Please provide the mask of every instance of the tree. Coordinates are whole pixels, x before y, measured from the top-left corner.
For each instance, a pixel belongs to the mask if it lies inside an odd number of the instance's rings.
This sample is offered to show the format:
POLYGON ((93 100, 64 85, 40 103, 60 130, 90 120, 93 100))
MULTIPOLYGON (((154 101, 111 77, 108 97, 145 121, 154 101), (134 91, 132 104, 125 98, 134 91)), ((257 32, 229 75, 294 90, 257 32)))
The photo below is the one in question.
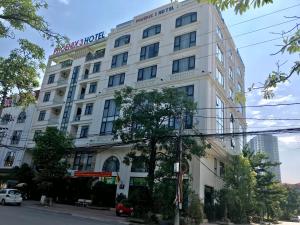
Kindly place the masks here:
POLYGON ((18 182, 19 183, 23 183, 25 184, 21 187, 20 188, 23 193, 26 193, 27 196, 26 197, 30 198, 34 192, 35 190, 34 180, 35 174, 33 170, 28 164, 25 163, 20 166, 22 167, 15 167, 13 170, 13 176, 18 182))
POLYGON ((293 216, 297 216, 300 212, 300 193, 293 187, 288 186, 286 187, 287 191, 287 198, 285 202, 282 202, 281 207, 283 211, 283 215, 282 218, 286 220, 288 220, 293 216))
POLYGON ((275 175, 271 172, 271 168, 280 164, 281 163, 273 162, 269 161, 268 157, 263 153, 259 152, 255 154, 251 152, 247 149, 243 150, 243 155, 248 158, 252 168, 256 175, 256 180, 255 191, 256 195, 255 197, 256 207, 256 211, 259 216, 263 219, 265 215, 269 219, 278 220, 281 214, 281 209, 280 205, 285 201, 286 197, 286 189, 275 179, 275 175))
POLYGON ((253 211, 255 198, 255 184, 256 182, 255 177, 255 173, 252 169, 249 160, 245 157, 241 155, 236 156, 232 156, 231 163, 225 166, 224 187, 225 199, 229 218, 235 223, 245 223, 249 222, 251 216, 253 211))
MULTIPOLYGON (((20 48, 12 50, 8 58, 0 57, 0 98, 1 106, 2 108, 7 97, 11 97, 12 94, 16 94, 17 102, 19 105, 24 104, 26 105, 36 100, 32 93, 33 89, 39 87, 39 70, 43 70, 45 66, 43 62, 45 57, 44 51, 42 48, 26 39, 18 39, 19 47, 20 48)), ((48 5, 45 0, 2 0, 0 3, 0 38, 9 38, 14 39, 16 36, 15 31, 25 31, 28 27, 40 33, 42 37, 50 41, 54 44, 60 45, 66 42, 67 38, 51 30, 48 23, 44 19, 42 16, 38 15, 38 11, 41 9, 46 9, 48 5)))
POLYGON ((43 62, 44 58, 44 50, 38 46, 29 42, 29 41, 23 39, 19 40, 20 48, 15 49, 11 51, 10 55, 6 58, 0 57, 0 95, 1 107, 4 107, 6 99, 14 94, 18 94, 19 99, 15 99, 19 105, 23 104, 27 105, 31 102, 35 101, 35 97, 33 95, 34 88, 39 86, 38 74, 38 70, 44 68, 45 66, 43 62))
MULTIPOLYGON (((249 91, 256 89, 263 89, 264 97, 267 98, 273 97, 274 95, 272 91, 274 87, 275 87, 280 83, 284 82, 290 79, 294 74, 300 75, 300 61, 297 60, 287 73, 280 70, 280 65, 278 62, 277 66, 278 68, 270 73, 265 81, 264 85, 260 87, 254 87, 254 83, 249 89, 249 91)), ((196 0, 199 2, 208 2, 214 4, 222 10, 224 10, 233 7, 236 14, 242 14, 248 10, 252 7, 254 8, 261 7, 268 4, 272 4, 274 0, 252 0, 254 1, 244 0, 237 1, 231 0, 196 0)), ((300 50, 300 24, 298 21, 290 30, 279 33, 282 36, 283 42, 280 48, 277 52, 273 53, 272 56, 280 53, 299 54, 300 50)), ((286 17, 290 19, 293 18, 300 20, 300 16, 295 16, 291 17, 286 17)))
POLYGON ((42 36, 48 40, 51 40, 53 44, 58 43, 64 42, 66 38, 57 33, 51 30, 48 22, 44 20, 42 16, 38 15, 38 11, 41 9, 47 9, 48 5, 45 0, 2 0, 0 3, 0 38, 15 38, 15 30, 20 31, 24 31, 28 26, 34 30, 38 31, 42 36))
POLYGON ((65 176, 66 174, 67 165, 63 158, 66 154, 67 150, 72 149, 73 145, 72 140, 67 136, 56 128, 52 127, 47 127, 45 133, 44 133, 35 138, 36 145, 33 150, 33 160, 38 172, 38 180, 48 194, 53 194, 53 189, 54 191, 56 185, 56 181, 65 176))
MULTIPOLYGON (((115 98, 116 104, 121 112, 120 116, 114 123, 114 127, 113 131, 115 138, 121 138, 123 143, 132 143, 132 148, 123 161, 128 164, 138 157, 142 157, 147 165, 148 177, 147 181, 151 199, 153 200, 153 192, 155 180, 155 169, 158 167, 167 166, 169 174, 158 175, 159 177, 163 176, 168 177, 168 175, 174 176, 173 169, 174 162, 178 162, 178 141, 176 137, 176 129, 173 129, 178 126, 179 121, 178 117, 183 117, 187 125, 191 125, 192 114, 195 110, 196 105, 191 99, 187 98, 183 89, 167 88, 160 90, 153 90, 147 92, 143 90, 139 91, 129 87, 115 93, 115 98), (172 120, 174 127, 169 126, 172 120)), ((191 159, 191 155, 196 155, 200 156, 204 155, 205 149, 207 146, 204 141, 199 141, 189 138, 185 138, 184 143, 183 160, 187 160, 191 159)))

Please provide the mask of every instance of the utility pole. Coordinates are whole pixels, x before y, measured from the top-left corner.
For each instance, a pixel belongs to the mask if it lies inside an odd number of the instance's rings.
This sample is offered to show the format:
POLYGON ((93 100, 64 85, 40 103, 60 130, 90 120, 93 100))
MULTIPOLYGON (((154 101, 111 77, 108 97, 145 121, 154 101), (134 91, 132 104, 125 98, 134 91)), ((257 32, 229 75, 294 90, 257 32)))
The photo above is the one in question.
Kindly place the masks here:
POLYGON ((180 211, 182 208, 182 186, 183 188, 182 179, 182 149, 183 151, 182 144, 182 135, 184 126, 183 115, 182 110, 180 113, 179 123, 178 140, 179 147, 178 145, 178 161, 174 166, 174 172, 178 173, 177 174, 177 178, 176 195, 176 201, 175 218, 174 225, 180 225, 180 211))

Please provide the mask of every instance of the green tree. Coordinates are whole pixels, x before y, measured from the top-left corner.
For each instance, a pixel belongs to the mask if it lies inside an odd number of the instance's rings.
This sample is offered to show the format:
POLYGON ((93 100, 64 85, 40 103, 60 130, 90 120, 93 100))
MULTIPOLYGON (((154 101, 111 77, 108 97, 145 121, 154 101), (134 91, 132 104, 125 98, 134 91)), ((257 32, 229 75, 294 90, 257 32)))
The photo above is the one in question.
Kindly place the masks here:
MULTIPOLYGON (((32 93, 33 89, 39 87, 39 70, 43 70, 45 66, 43 62, 45 57, 44 52, 42 48, 26 39, 18 39, 19 46, 20 47, 11 51, 8 57, 0 57, 0 97, 1 107, 3 107, 6 98, 14 94, 17 99, 17 103, 25 105, 35 101, 35 98, 32 93)), ((16 39, 16 30, 18 34, 30 27, 30 30, 34 30, 40 33, 44 39, 51 41, 54 44, 60 45, 66 42, 67 38, 51 30, 49 25, 42 16, 38 15, 38 11, 42 9, 46 9, 48 6, 45 0, 2 0, 0 3, 0 38, 7 38, 16 39)))
POLYGON ((44 191, 51 195, 56 185, 58 180, 65 176, 67 171, 66 170, 68 165, 65 163, 64 156, 66 155, 67 151, 73 148, 73 144, 71 139, 63 133, 55 128, 51 127, 47 127, 45 132, 37 137, 35 138, 36 145, 33 150, 33 160, 38 172, 38 180, 41 186, 45 189, 44 191))
MULTIPOLYGON (((178 117, 184 117, 186 122, 195 110, 196 105, 191 99, 187 98, 185 93, 179 89, 171 88, 167 88, 160 90, 153 90, 147 92, 143 90, 140 91, 127 87, 115 93, 115 98, 116 104, 121 112, 120 116, 114 123, 114 131, 115 138, 121 138, 123 143, 132 143, 132 148, 130 154, 129 152, 123 161, 128 164, 137 157, 142 157, 147 165, 148 177, 147 181, 150 195, 150 199, 153 199, 154 184, 156 179, 155 170, 158 166, 163 167, 167 167, 167 173, 159 174, 159 171, 156 177, 163 177, 174 176, 173 169, 174 162, 178 161, 178 142, 175 136, 176 130, 168 125, 169 119, 174 119, 178 125, 178 117)), ((206 145, 205 141, 199 141, 189 138, 184 138, 184 144, 183 161, 191 159, 192 155, 204 156, 206 145)))
POLYGON ((224 188, 226 205, 228 210, 228 215, 231 220, 236 223, 245 223, 249 222, 251 216, 253 211, 255 200, 255 185, 256 181, 255 178, 256 174, 252 169, 249 160, 245 157, 241 155, 236 156, 232 156, 231 162, 227 166, 226 164, 224 180, 225 184, 224 188))
POLYGON ((256 213, 260 216, 262 220, 265 216, 269 219, 278 220, 281 214, 281 209, 280 205, 286 200, 286 189, 275 179, 275 175, 271 171, 272 168, 279 165, 281 163, 271 162, 266 155, 266 154, 259 152, 255 154, 252 153, 248 150, 243 151, 243 155, 249 159, 252 169, 256 175, 256 182, 255 189, 256 197, 255 195, 256 201, 255 199, 256 205, 256 213))
MULTIPOLYGON (((288 72, 284 72, 280 70, 280 66, 278 63, 277 66, 278 68, 270 73, 265 81, 264 85, 261 87, 250 87, 249 90, 258 89, 263 89, 264 97, 267 98, 273 97, 273 91, 272 93, 273 88, 277 86, 278 84, 286 81, 295 74, 300 75, 300 61, 296 60, 293 65, 288 72)), ((204 3, 208 2, 214 4, 222 10, 230 8, 234 8, 236 14, 241 14, 245 12, 251 8, 256 8, 264 6, 268 4, 272 4, 274 0, 255 0, 251 1, 247 0, 196 0, 200 3, 204 3)), ((300 22, 299 24, 300 17, 298 16, 287 17, 292 18, 298 19, 297 23, 287 31, 283 31, 279 34, 282 36, 283 42, 280 49, 276 52, 272 54, 275 55, 280 53, 299 54, 300 50, 300 22)))
POLYGON ((0 97, 1 107, 4 107, 5 99, 12 96, 13 94, 17 94, 19 99, 15 99, 19 105, 26 105, 36 100, 33 94, 34 89, 39 86, 39 82, 38 77, 39 77, 38 70, 44 68, 45 66, 43 62, 44 58, 44 50, 38 46, 24 39, 19 40, 20 48, 15 49, 11 51, 10 55, 6 58, 0 57, 0 97))
POLYGON ((286 187, 287 191, 287 198, 285 202, 282 202, 281 207, 283 211, 283 215, 282 218, 288 220, 293 216, 295 216, 299 215, 300 211, 300 193, 293 187, 288 186, 286 187))
POLYGON ((16 36, 15 31, 25 31, 29 27, 38 32, 45 38, 52 41, 52 43, 60 43, 65 41, 65 37, 62 36, 51 29, 47 21, 42 16, 38 15, 38 11, 42 9, 47 9, 48 5, 45 0, 2 0, 0 3, 0 38, 15 38, 16 36))

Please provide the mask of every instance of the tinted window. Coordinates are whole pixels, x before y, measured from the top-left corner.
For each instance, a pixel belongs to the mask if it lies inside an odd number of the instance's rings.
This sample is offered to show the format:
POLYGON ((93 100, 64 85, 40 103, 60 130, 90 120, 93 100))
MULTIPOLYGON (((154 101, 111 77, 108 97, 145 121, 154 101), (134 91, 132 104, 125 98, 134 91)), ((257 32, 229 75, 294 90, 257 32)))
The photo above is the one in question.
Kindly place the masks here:
POLYGON ((195 12, 190 12, 192 13, 188 13, 176 19, 176 28, 179 27, 192 23, 197 21, 197 13, 195 12))
POLYGON ((148 37, 153 36, 160 33, 161 31, 161 25, 159 24, 157 25, 155 25, 148 28, 143 31, 143 38, 147 38, 148 37))

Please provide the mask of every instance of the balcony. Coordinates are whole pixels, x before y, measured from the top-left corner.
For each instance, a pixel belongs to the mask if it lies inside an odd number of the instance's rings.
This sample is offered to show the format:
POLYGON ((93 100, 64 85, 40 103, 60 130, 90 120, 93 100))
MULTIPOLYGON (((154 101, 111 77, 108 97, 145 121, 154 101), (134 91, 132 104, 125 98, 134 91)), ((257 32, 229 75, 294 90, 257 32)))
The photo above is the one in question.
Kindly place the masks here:
POLYGON ((80 121, 81 115, 76 115, 74 119, 74 121, 80 121))
POLYGON ((48 125, 58 125, 59 122, 58 118, 50 118, 48 121, 48 125))
POLYGON ((59 79, 57 82, 57 86, 66 85, 68 84, 68 80, 66 79, 59 79))

